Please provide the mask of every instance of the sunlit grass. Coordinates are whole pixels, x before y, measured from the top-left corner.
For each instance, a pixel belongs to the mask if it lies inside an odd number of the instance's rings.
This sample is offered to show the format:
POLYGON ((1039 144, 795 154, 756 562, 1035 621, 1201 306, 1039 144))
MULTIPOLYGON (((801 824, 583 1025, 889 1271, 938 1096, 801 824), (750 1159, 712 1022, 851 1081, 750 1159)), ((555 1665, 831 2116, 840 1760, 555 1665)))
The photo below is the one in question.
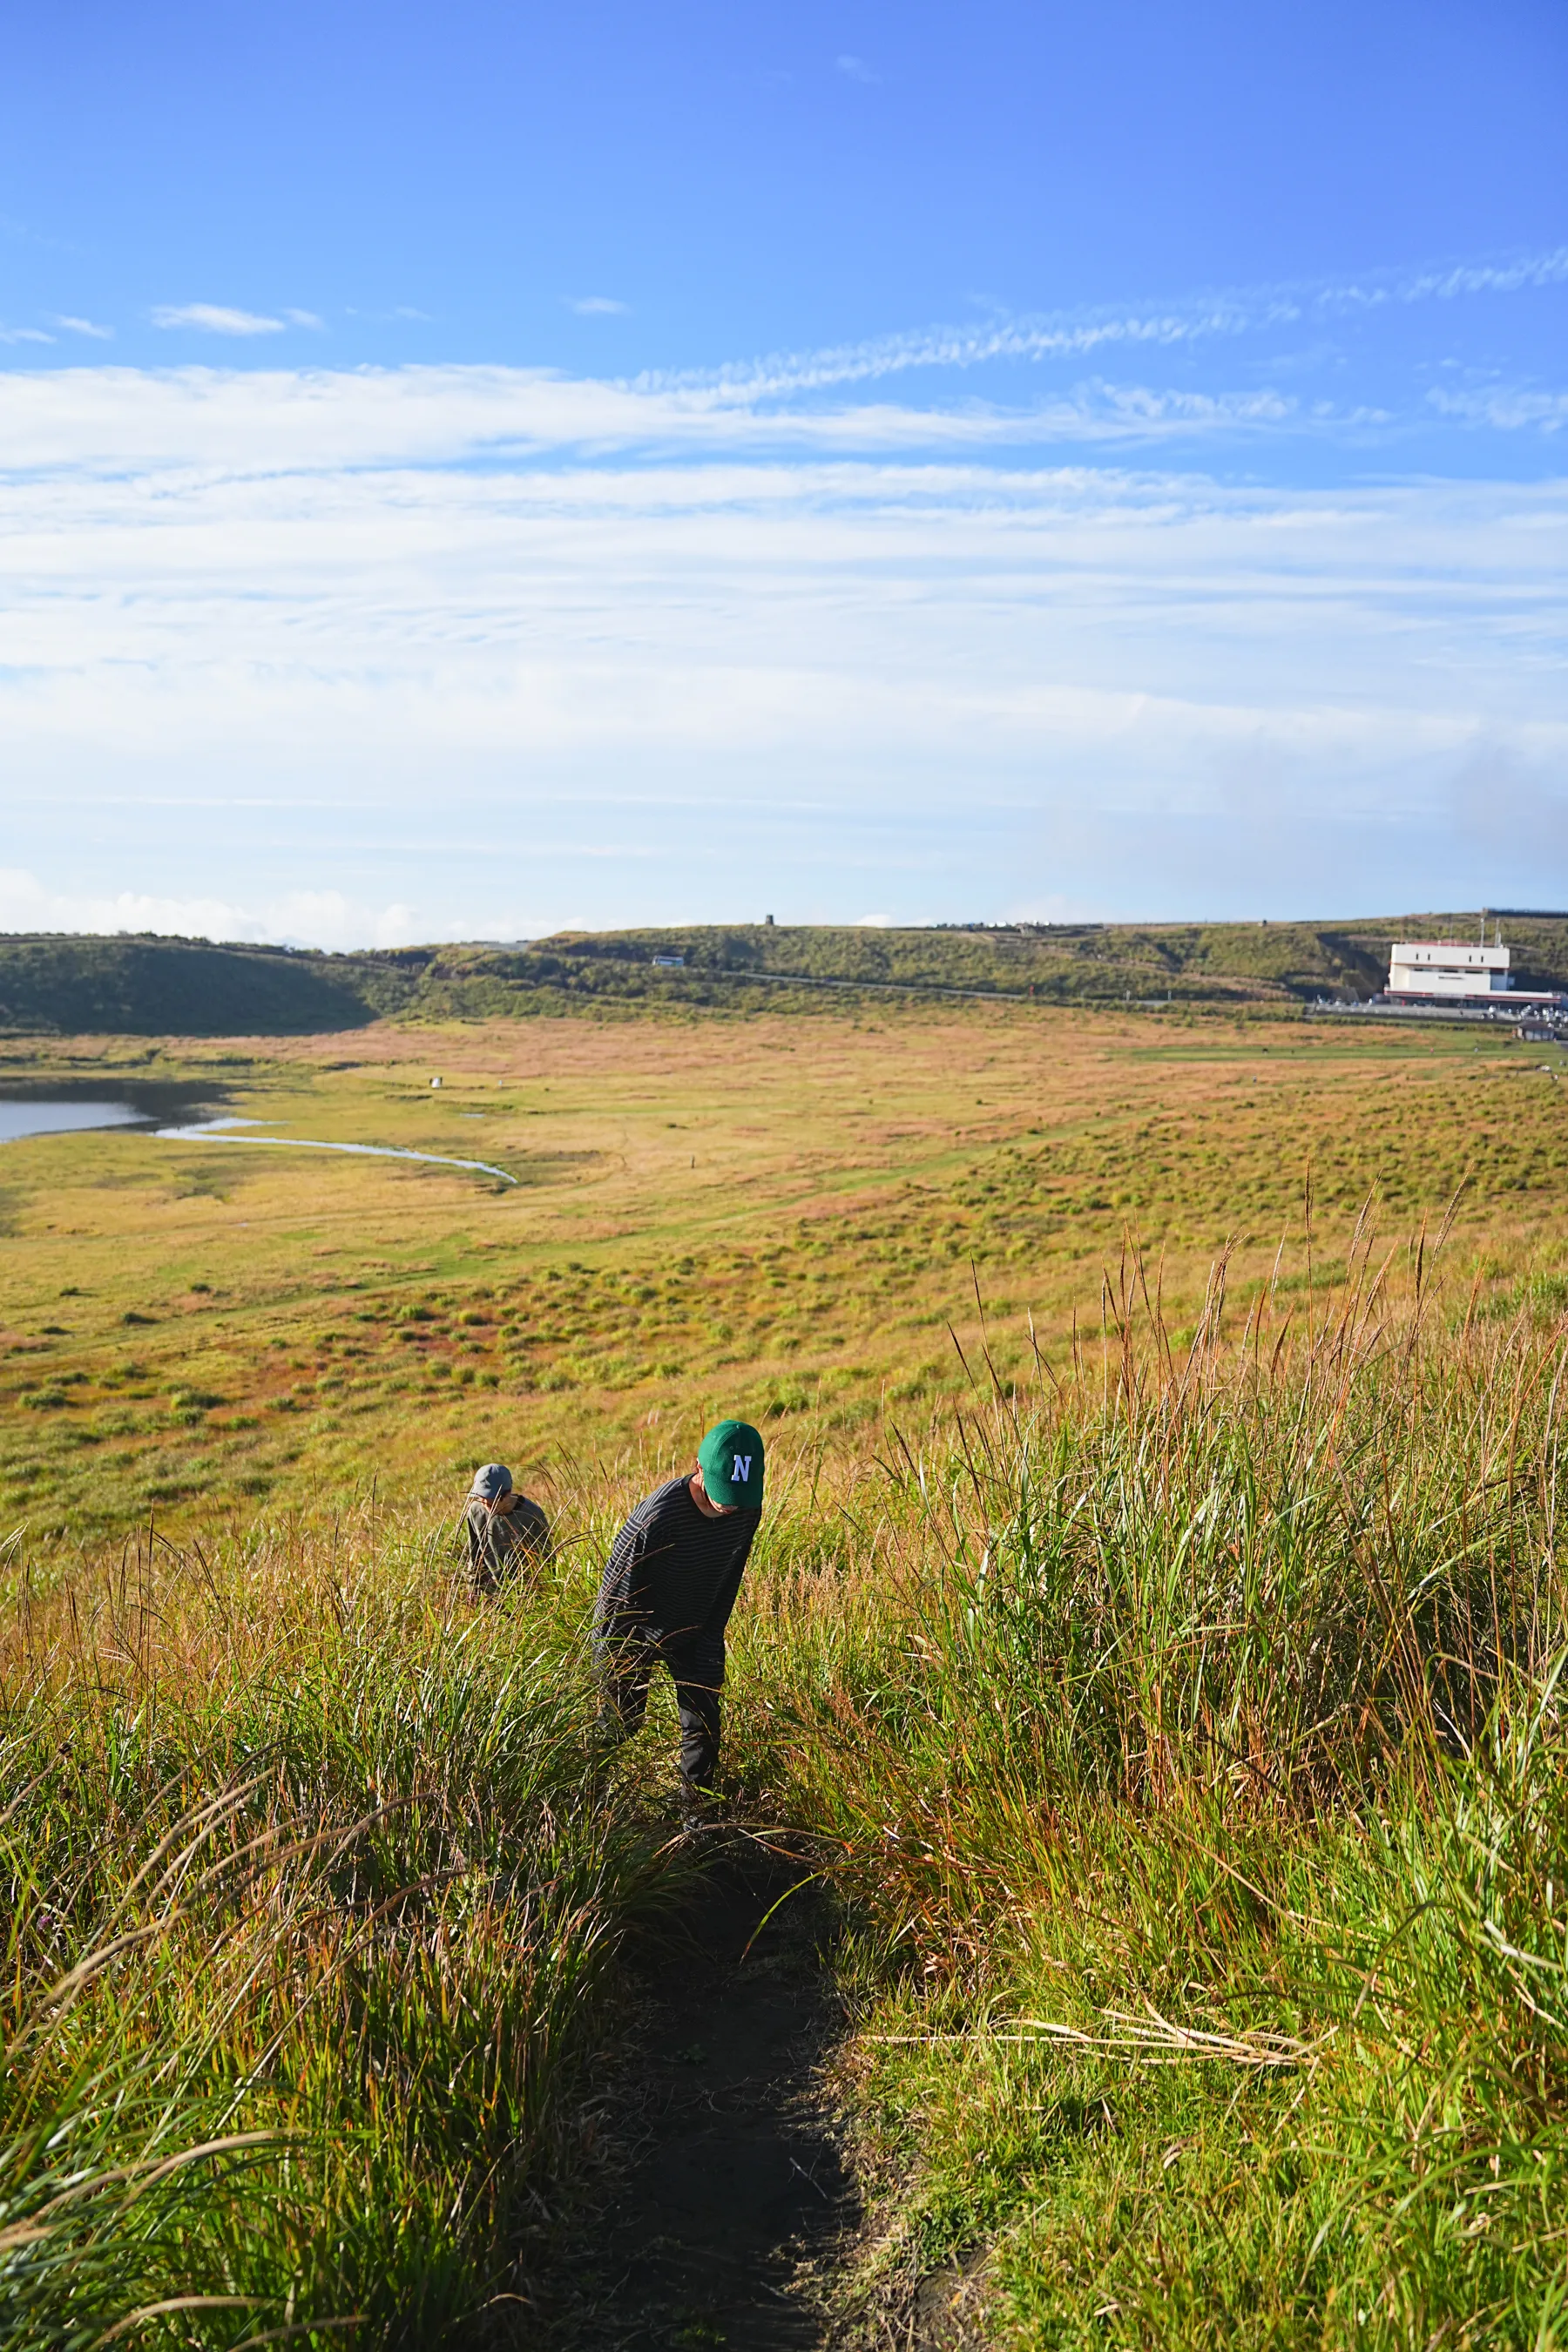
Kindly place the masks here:
POLYGON ((284 2329, 420 2343, 519 2289, 544 2184, 572 2179, 576 2091, 623 1931, 669 1884, 658 1740, 605 1768, 594 1753, 583 1622, 616 1518, 724 1409, 752 1412, 770 1440, 771 1507, 736 1623, 730 1750, 744 1817, 810 1835, 842 1907, 855 2025, 839 2074, 879 2219, 853 2289, 902 2326, 911 2281, 948 2264, 984 2340, 1008 2345, 1548 2345, 1563 2302, 1568 1778, 1555 1676, 1565 1634, 1557 1543, 1568 1169, 1561 1087, 1527 1055, 1446 1041, 991 1013, 952 1021, 556 1024, 361 1037, 215 1062, 238 1108, 313 1133, 482 1150, 531 1177, 515 1193, 437 1171, 96 1137, 7 1148, 3 1647, 7 2063, 0 2096, 0 2313, 19 2342, 94 2344, 138 2309, 186 2298, 167 2336, 219 2347, 284 2329), (475 1461, 506 1459, 562 1522, 558 1564, 507 1612, 474 1613, 453 1583, 452 1514, 475 1461))
POLYGON ((0 1864, 6 1972, 0 2002, 0 2336, 14 2346, 92 2344, 133 2326, 139 2338, 229 2345, 285 2330, 424 2344, 514 2288, 541 2190, 573 2156, 575 2072, 593 2045, 608 1965, 629 1922, 656 1901, 671 1860, 660 1807, 622 1764, 608 1777, 594 1760, 579 1579, 567 1572, 479 1615, 461 1598, 450 1535, 366 1512, 323 1536, 277 1527, 214 1549, 136 1545, 37 1599, 24 1560, 0 1643, 0 1864))
POLYGON ((1555 2342, 1568 2281, 1568 1738, 1561 1701, 1568 1600, 1557 1555, 1563 1325, 1448 1325, 1443 1297, 1390 1291, 1366 1249, 1308 1334, 1265 1317, 1225 1345, 1214 1307, 1194 1348, 1173 1351, 1135 1268, 1115 1299, 1107 1344, 1022 1399, 994 1389, 958 1415, 901 1428, 768 1594, 750 1633, 751 1749, 773 1802, 815 1833, 858 1924, 861 2023, 843 2065, 866 2171, 884 2200, 856 2291, 900 2313, 915 2280, 945 2265, 981 2340, 1000 2345, 1522 2345, 1555 2342))
MULTIPOLYGON (((993 1360, 1006 1380, 1028 1376, 1034 1338, 1058 1370, 1079 1330, 1097 1325, 1101 1270, 1130 1226, 1159 1264, 1172 1328, 1190 1332, 1214 1253, 1231 1245, 1233 1300, 1279 1281, 1302 1286, 1300 1201, 1310 1166, 1322 1253, 1342 1252, 1362 1202, 1375 1188, 1388 1221, 1410 1236, 1457 1196, 1456 1252, 1480 1279, 1478 1310, 1563 1277, 1568 1156, 1560 1087, 1521 1050, 1458 1037, 1352 1037, 1293 1024, 1033 1015, 979 1008, 960 1017, 531 1023, 204 1050, 137 1065, 228 1088, 227 1106, 281 1132, 480 1152, 526 1179, 515 1192, 435 1169, 169 1143, 121 1133, 10 1145, 0 1163, 11 1231, 0 1266, 0 1492, 10 1523, 90 1541, 101 1528, 229 1514, 241 1525, 260 1501, 457 1481, 466 1461, 496 1454, 539 1476, 589 1433, 605 1457, 737 1401, 774 1424, 838 1444, 885 1410, 963 1389, 946 1326, 978 1339, 972 1265, 985 1295, 993 1360), (1281 1237, 1297 1255, 1282 1277, 1274 1265, 1281 1237)), ((77 1046, 71 1067, 100 1067, 121 1048, 77 1046)))

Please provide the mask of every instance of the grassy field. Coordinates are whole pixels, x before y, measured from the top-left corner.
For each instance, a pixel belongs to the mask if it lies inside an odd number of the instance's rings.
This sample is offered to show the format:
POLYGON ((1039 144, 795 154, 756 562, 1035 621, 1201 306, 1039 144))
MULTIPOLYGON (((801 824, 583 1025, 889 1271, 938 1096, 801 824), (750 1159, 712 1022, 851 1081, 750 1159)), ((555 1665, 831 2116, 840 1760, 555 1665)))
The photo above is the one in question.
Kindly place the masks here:
POLYGON ((1031 1377, 1036 1343, 1058 1369, 1100 1331, 1102 1278, 1131 1230, 1152 1255, 1173 1330, 1191 1331, 1215 1254, 1229 1247, 1231 1308, 1303 1295, 1309 1173, 1321 1273, 1375 1190, 1382 1230, 1405 1243, 1458 1200, 1449 1256, 1478 1282, 1477 1311, 1554 1303, 1567 1267, 1568 1139, 1559 1081, 1531 1050, 1457 1033, 1369 1037, 1299 1024, 971 1009, 803 1021, 699 1017, 377 1029, 342 1038, 127 1048, 122 1040, 10 1049, 0 1078, 127 1075, 194 1080, 262 1134, 386 1144, 491 1162, 518 1182, 432 1166, 121 1132, 19 1141, 0 1156, 0 1511, 32 1535, 88 1542, 148 1517, 247 1519, 262 1499, 337 1508, 371 1492, 429 1495, 490 1454, 547 1483, 566 1454, 691 1441, 708 1414, 736 1397, 797 1446, 833 1441, 985 1377, 982 1347, 1005 1381, 1031 1377))
POLYGON ((613 2017, 617 1946, 689 1869, 660 1743, 598 1759, 581 1632, 616 1517, 720 1409, 752 1411, 770 1438, 772 1505, 733 1630, 730 1804, 812 1840, 847 1923, 838 1961, 854 2019, 837 2081, 873 2222, 834 2285, 846 2341, 1017 2346, 1551 2346, 1568 2309, 1568 1818, 1560 1512, 1568 1147, 1561 1086, 1540 1051, 1453 1034, 1371 1037, 1294 1022, 981 1009, 816 1018, 557 1020, 287 1041, 14 1046, 5 1076, 194 1079, 253 1132, 393 1145, 485 1160, 516 1176, 119 1132, 5 1146, 5 1616, 0 1640, 0 1860, 7 1934, 0 2095, 0 2336, 19 2345, 522 2342, 541 2220, 576 2177, 583 2064, 613 2017), (556 1567, 500 1612, 472 1606, 455 1576, 450 1526, 472 1463, 499 1454, 549 1500, 563 1534, 556 1567))
POLYGON ((42 1594, 26 1579, 0 1635, 0 1884, 4 1888, 5 1979, 0 1993, 0 2340, 13 2347, 84 2347, 117 2337, 201 2346, 294 2340, 429 2344, 500 2309, 585 2128, 572 2104, 622 1936, 679 1885, 679 1857, 631 1775, 600 1769, 574 1591, 565 1577, 522 1612, 475 1613, 456 1584, 439 1533, 390 1509, 353 1513, 324 1538, 276 1528, 179 1549, 152 1542, 42 1594))

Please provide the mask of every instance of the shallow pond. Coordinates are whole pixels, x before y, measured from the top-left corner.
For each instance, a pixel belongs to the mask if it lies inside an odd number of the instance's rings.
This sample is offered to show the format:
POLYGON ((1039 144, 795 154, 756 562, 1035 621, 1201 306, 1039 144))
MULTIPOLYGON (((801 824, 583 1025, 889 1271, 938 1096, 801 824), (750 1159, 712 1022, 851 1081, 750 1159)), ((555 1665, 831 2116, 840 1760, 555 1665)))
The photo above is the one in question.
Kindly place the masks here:
POLYGON ((123 1127, 153 1128, 174 1118, 186 1118, 214 1107, 214 1090, 140 1082, 84 1084, 0 1084, 0 1143, 38 1135, 123 1127))
POLYGON ((122 1128, 152 1130, 161 1139, 349 1154, 419 1161, 487 1174, 512 1185, 519 1181, 513 1173, 491 1163, 387 1145, 317 1139, 253 1131, 272 1123, 231 1116, 215 1117, 214 1093, 173 1086, 132 1082, 118 1086, 0 1086, 0 1143, 42 1135, 122 1128))

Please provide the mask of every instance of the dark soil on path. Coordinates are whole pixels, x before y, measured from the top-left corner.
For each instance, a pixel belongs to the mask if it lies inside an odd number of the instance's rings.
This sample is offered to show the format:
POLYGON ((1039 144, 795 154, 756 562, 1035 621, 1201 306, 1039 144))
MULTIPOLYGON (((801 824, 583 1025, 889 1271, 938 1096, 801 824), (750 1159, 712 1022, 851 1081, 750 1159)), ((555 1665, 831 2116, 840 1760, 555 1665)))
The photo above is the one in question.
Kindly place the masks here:
POLYGON ((632 2014, 597 2109, 595 2150, 582 2216, 532 2283, 532 2335, 558 2352, 816 2352, 828 2335, 809 2281, 858 2218, 855 2195, 830 2135, 817 2071, 841 2021, 821 1954, 832 1923, 805 1864, 736 1832, 713 1827, 700 1875, 664 1933, 630 1955, 632 2014))

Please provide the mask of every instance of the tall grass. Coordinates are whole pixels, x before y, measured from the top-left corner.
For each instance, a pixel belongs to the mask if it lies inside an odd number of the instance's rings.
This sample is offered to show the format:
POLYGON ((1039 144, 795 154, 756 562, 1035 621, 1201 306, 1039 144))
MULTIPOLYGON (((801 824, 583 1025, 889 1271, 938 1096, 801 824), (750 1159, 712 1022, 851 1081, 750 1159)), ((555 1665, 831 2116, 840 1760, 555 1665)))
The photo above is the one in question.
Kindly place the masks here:
POLYGON ((574 1583, 523 1596, 510 1613, 472 1611, 455 1589, 446 1545, 367 1520, 329 1538, 279 1528, 215 1556, 147 1541, 39 1603, 23 1588, 1 1646, 0 1843, 6 1961, 0 2007, 0 2341, 17 2347, 160 2341, 224 2347, 297 2338, 426 2345, 516 2312, 524 2231, 572 2137, 570 2096, 611 1958, 628 1919, 657 1896, 665 1862, 635 1783, 593 1765, 574 1583))
MULTIPOLYGON (((1222 1265, 1192 1339, 1178 1349, 1135 1256, 1106 1282, 1103 1328, 1026 1391, 995 1378, 983 1340, 970 1404, 839 1456, 773 1447, 771 1507, 734 1624, 729 1742, 743 1818, 809 1832, 842 1902, 855 2023, 839 2074, 885 2227, 852 2271, 861 2334, 905 2328, 916 2281, 945 2278, 971 2340, 1007 2346, 1551 2346, 1568 2327, 1568 1733, 1561 1696, 1568 1615, 1558 1544, 1565 1334, 1528 1304, 1506 1325, 1434 1295, 1425 1249, 1377 1271, 1361 1237, 1345 1276, 1226 1306, 1222 1265)), ((269 1528, 211 1553, 145 1544, 40 1596, 22 1580, 0 1645, 6 1969, 0 1992, 0 2337, 26 2346, 287 2341, 422 2344, 531 2328, 521 2250, 573 2155, 577 2089, 625 1927, 673 1883, 640 1751, 597 1759, 580 1633, 595 1563, 621 1509, 669 1465, 649 1454, 564 1499, 585 1538, 563 1571, 503 1611, 473 1612, 453 1590, 449 1557, 418 1523, 269 1528)))
POLYGON ((1223 1336, 1223 1267, 1191 1348, 1175 1351, 1136 1262, 1108 1286, 1105 1336, 1026 1400, 1000 1386, 920 1437, 889 1429, 879 1473, 845 1505, 843 1538, 783 1573, 753 1633, 754 1738, 777 1801, 817 1832, 860 1921, 865 2020, 851 2067, 865 2122, 863 2157, 888 2192, 881 2288, 947 2261, 982 2340, 1038 2344, 1550 2344, 1568 2294, 1568 1737, 1561 1700, 1565 1593, 1557 1548, 1563 1329, 1444 1324, 1416 1268, 1394 1307, 1359 1251, 1347 1283, 1289 1329, 1260 1300, 1223 1336))

